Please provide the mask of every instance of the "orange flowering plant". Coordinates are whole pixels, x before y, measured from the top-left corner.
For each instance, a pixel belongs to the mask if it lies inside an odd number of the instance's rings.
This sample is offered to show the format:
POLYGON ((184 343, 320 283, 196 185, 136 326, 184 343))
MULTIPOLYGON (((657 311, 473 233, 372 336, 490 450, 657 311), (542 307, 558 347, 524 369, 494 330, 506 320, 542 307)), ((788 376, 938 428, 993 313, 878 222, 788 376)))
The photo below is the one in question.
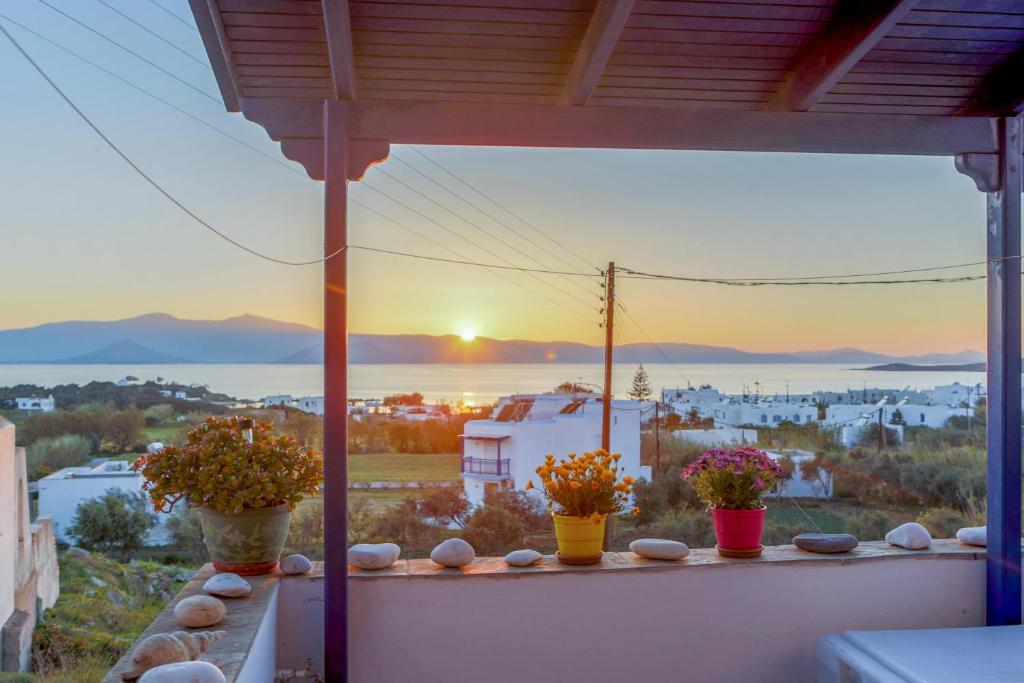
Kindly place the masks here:
MULTIPOLYGON (((551 510, 558 515, 578 517, 593 517, 598 523, 604 515, 622 512, 627 505, 634 481, 630 476, 619 476, 619 454, 610 454, 603 449, 581 455, 571 454, 567 458, 556 461, 554 455, 547 455, 545 463, 536 469, 541 483, 541 488, 551 510)), ((527 490, 536 488, 531 480, 525 485, 527 490)), ((639 514, 639 509, 634 507, 633 514, 639 514)))
POLYGON ((155 453, 141 456, 136 462, 145 479, 144 487, 158 512, 170 512, 175 503, 186 497, 194 505, 207 507, 226 514, 237 514, 245 510, 287 505, 290 511, 307 494, 315 493, 324 478, 320 453, 302 448, 295 439, 287 436, 273 436, 270 423, 256 422, 252 431, 252 444, 247 440, 239 427, 239 417, 210 417, 188 434, 185 445, 180 447, 168 446, 155 453))

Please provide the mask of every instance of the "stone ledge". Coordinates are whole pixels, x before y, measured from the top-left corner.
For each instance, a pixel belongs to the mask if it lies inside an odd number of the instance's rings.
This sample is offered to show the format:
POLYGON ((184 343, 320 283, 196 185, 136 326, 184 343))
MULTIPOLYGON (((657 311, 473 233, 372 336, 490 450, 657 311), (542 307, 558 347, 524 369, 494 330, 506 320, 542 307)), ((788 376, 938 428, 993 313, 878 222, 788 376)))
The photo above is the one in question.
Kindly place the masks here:
MULTIPOLYGON (((608 571, 684 571, 701 567, 718 567, 740 565, 755 567, 776 566, 780 564, 805 563, 842 565, 852 563, 898 559, 973 560, 985 559, 985 549, 964 545, 953 539, 936 539, 927 550, 909 550, 890 545, 884 541, 864 542, 851 552, 832 554, 818 554, 799 549, 792 545, 766 547, 761 557, 749 559, 734 559, 720 556, 715 549, 692 549, 688 558, 675 561, 648 560, 629 552, 607 552, 601 563, 587 566, 562 565, 554 555, 547 555, 536 565, 525 567, 510 567, 500 557, 478 557, 469 565, 460 569, 442 567, 428 559, 399 560, 392 568, 381 570, 365 570, 349 566, 349 579, 366 580, 483 577, 494 578, 511 577, 515 578, 525 574, 566 574, 608 571)), ((322 567, 315 567, 313 571, 322 571, 322 567)))

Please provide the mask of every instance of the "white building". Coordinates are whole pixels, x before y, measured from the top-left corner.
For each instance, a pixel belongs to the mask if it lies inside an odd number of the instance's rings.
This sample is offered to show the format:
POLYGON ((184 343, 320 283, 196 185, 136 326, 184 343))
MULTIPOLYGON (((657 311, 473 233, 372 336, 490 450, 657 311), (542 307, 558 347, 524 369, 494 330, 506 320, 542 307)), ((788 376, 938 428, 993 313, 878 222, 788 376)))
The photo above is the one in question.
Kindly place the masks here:
MULTIPOLYGON (((486 491, 502 489, 522 490, 529 479, 538 484, 536 468, 543 464, 546 455, 551 454, 558 458, 600 449, 601 442, 602 406, 600 399, 586 395, 516 395, 501 398, 490 419, 467 421, 462 438, 462 462, 461 471, 466 494, 473 506, 483 504, 486 491)), ((619 462, 620 472, 638 479, 650 479, 650 467, 640 465, 640 428, 641 414, 647 407, 643 401, 614 400, 612 404, 610 450, 621 455, 619 462)))
POLYGON ((920 426, 934 428, 944 428, 951 417, 973 415, 973 408, 964 408, 946 405, 929 405, 901 403, 897 404, 843 404, 831 405, 826 408, 826 418, 822 426, 834 427, 859 422, 863 416, 867 416, 866 421, 878 424, 878 412, 882 411, 882 423, 890 428, 895 425, 920 426))
MULTIPOLYGON (((142 474, 134 469, 132 462, 111 460, 92 467, 87 466, 62 468, 38 481, 38 508, 40 513, 51 516, 56 537, 64 542, 73 543, 73 539, 66 534, 72 524, 78 505, 84 501, 103 496, 110 488, 130 493, 138 493, 143 491, 142 485, 144 481, 142 474)), ((166 528, 166 523, 170 516, 161 514, 156 525, 147 536, 147 544, 158 545, 168 542, 169 538, 166 528)))
POLYGON ((673 438, 707 447, 721 447, 747 445, 756 445, 758 441, 757 431, 752 429, 720 428, 704 430, 678 429, 671 432, 673 438))
POLYGON ((33 522, 30 518, 27 474, 24 449, 15 447, 15 427, 0 416, 0 635, 0 671, 26 671, 30 662, 32 633, 43 611, 53 606, 59 594, 59 574, 56 545, 51 519, 41 516, 33 522))
POLYGON ((956 380, 953 384, 945 385, 939 385, 930 390, 925 392, 928 397, 930 403, 938 405, 957 406, 968 406, 973 407, 979 399, 985 397, 985 385, 978 383, 974 385, 965 385, 956 380))
POLYGON ((50 395, 46 398, 32 397, 25 397, 15 398, 16 406, 19 410, 51 412, 56 409, 54 396, 50 395))
POLYGON ((747 425, 765 428, 775 428, 785 421, 797 424, 809 424, 818 422, 818 408, 812 404, 779 402, 769 400, 739 401, 734 399, 719 403, 713 407, 711 415, 714 419, 715 428, 741 427, 747 425))
POLYGON ((684 418, 690 414, 692 410, 696 410, 698 416, 702 418, 712 417, 714 407, 727 398, 717 390, 708 385, 702 385, 698 388, 689 387, 683 388, 662 388, 662 403, 669 405, 677 414, 684 418))
POLYGON ((297 399, 294 406, 295 407, 305 412, 315 414, 321 416, 324 414, 324 396, 305 396, 297 399))
POLYGON ((262 398, 261 401, 264 407, 272 407, 277 406, 294 407, 295 401, 291 395, 270 395, 262 398))

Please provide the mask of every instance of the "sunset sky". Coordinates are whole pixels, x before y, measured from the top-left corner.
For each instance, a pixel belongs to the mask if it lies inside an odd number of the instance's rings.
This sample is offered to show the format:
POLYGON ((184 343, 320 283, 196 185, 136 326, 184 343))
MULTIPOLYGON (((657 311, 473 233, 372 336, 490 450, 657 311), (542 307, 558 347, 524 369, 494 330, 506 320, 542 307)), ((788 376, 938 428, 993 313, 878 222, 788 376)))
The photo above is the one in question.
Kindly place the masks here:
MULTIPOLYGON (((396 145, 392 156, 410 163, 560 256, 558 261, 393 159, 379 167, 550 267, 617 264, 648 272, 736 277, 822 275, 943 265, 984 259, 984 196, 944 158, 927 158, 470 148, 422 148, 436 161, 568 248, 564 250, 456 182, 411 150, 396 145)), ((193 318, 224 318, 245 312, 318 326, 321 322, 321 267, 292 268, 260 261, 206 232, 141 180, 88 129, 2 36, 0 62, 6 88, 0 123, 6 134, 0 174, 2 240, 0 329, 68 319, 113 319, 157 311, 193 318)), ((984 348, 984 283, 882 287, 746 288, 623 280, 620 297, 644 332, 625 319, 621 341, 672 341, 727 345, 758 351, 856 347, 901 354, 984 348)), ((289 162, 290 170, 210 130, 1 19, 2 23, 79 106, 136 162, 196 213, 250 247, 287 259, 314 259, 321 249, 323 188, 289 162)), ((583 288, 556 277, 508 275, 513 284, 482 269, 355 251, 350 254, 351 328, 354 332, 447 334, 472 330, 482 336, 599 342, 597 279, 574 278, 583 288)), ((445 246, 423 240, 354 205, 350 210, 350 243, 450 258, 453 250, 478 261, 497 262, 468 239, 519 265, 538 265, 373 169, 362 184, 352 184, 350 196, 445 246), (461 239, 369 189, 380 189, 461 235, 461 239)), ((278 159, 284 158, 262 130, 36 2, 7 3, 2 12, 278 159)), ((58 6, 209 93, 218 93, 211 72, 97 3, 57 2, 58 6)), ((148 3, 109 1, 204 61, 198 33, 148 3)), ((165 0, 182 17, 191 18, 185 0, 165 0)))

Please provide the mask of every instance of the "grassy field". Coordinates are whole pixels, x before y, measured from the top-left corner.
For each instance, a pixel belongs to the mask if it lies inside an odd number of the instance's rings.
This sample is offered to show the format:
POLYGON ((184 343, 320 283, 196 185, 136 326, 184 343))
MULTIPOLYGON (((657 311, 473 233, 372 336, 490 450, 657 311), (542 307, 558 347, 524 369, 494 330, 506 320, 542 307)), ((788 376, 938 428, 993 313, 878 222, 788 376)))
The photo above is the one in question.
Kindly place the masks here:
POLYGON ((457 480, 459 476, 460 456, 456 454, 404 454, 381 453, 377 454, 350 454, 348 460, 348 479, 353 482, 394 481, 438 481, 457 480))
POLYGON ((160 426, 158 427, 144 427, 142 430, 145 435, 148 442, 160 441, 165 443, 170 440, 178 433, 181 428, 180 426, 160 426))
POLYGON ((821 533, 846 533, 846 520, 842 517, 819 508, 812 504, 801 503, 800 509, 790 501, 769 504, 768 518, 779 523, 791 526, 798 526, 803 527, 810 523, 808 517, 819 528, 821 533))

